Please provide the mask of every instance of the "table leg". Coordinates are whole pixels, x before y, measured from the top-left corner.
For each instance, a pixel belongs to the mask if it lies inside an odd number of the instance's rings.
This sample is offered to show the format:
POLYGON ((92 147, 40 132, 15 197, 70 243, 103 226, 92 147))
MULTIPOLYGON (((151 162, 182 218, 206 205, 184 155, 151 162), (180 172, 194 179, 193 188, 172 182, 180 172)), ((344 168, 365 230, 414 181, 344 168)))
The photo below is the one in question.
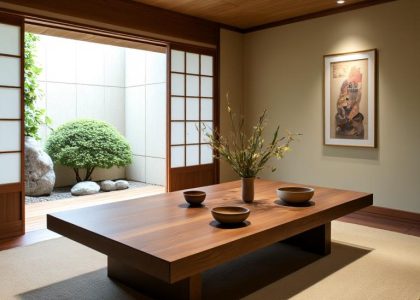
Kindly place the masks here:
POLYGON ((199 274, 185 279, 172 284, 163 281, 124 264, 108 256, 108 276, 112 279, 114 279, 139 291, 140 292, 157 299, 185 299, 196 300, 201 299, 201 275, 199 274))
POLYGON ((325 224, 306 231, 295 236, 289 238, 283 241, 281 241, 292 245, 301 247, 303 250, 311 252, 322 255, 326 255, 330 254, 331 250, 331 221, 325 224))

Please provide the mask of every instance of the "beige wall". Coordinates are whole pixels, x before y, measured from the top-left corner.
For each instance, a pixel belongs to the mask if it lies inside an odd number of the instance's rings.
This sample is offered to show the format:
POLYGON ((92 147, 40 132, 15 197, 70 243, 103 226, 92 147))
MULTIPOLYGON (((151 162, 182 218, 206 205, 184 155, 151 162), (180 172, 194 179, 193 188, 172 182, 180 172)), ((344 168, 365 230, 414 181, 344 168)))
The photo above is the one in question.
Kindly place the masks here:
MULTIPOLYGON (((239 114, 243 113, 243 40, 243 36, 242 34, 226 30, 221 30, 220 41, 220 122, 222 135, 228 134, 230 130, 228 114, 226 108, 227 101, 226 98, 226 94, 229 93, 229 100, 232 106, 233 110, 239 114)), ((223 160, 220 165, 220 181, 224 182, 238 179, 238 177, 226 163, 223 160)))
MULTIPOLYGON (((375 205, 404 210, 420 212, 420 196, 418 192, 420 178, 420 0, 400 0, 362 9, 264 30, 244 35, 244 72, 243 93, 245 97, 245 110, 248 123, 256 121, 257 113, 264 108, 269 109, 270 125, 267 132, 272 132, 276 124, 304 135, 287 157, 278 163, 277 173, 263 172, 261 177, 303 183, 373 192, 375 205), (377 47, 379 64, 378 77, 378 149, 370 149, 323 146, 322 89, 323 55, 327 54, 363 50, 377 47)), ((231 67, 239 69, 235 60, 231 67)), ((230 83, 239 85, 235 82, 225 82, 225 86, 230 83)), ((237 40, 236 35, 229 47, 237 40)))

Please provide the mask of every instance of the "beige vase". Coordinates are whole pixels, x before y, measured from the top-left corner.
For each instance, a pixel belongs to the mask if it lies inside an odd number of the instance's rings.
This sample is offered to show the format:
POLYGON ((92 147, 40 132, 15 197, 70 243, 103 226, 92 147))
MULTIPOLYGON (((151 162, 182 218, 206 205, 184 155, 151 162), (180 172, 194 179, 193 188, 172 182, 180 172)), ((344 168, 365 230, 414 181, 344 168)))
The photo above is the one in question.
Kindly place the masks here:
POLYGON ((242 178, 242 186, 241 184, 242 192, 242 200, 247 203, 252 203, 254 199, 254 185, 255 177, 250 177, 252 178, 242 178))

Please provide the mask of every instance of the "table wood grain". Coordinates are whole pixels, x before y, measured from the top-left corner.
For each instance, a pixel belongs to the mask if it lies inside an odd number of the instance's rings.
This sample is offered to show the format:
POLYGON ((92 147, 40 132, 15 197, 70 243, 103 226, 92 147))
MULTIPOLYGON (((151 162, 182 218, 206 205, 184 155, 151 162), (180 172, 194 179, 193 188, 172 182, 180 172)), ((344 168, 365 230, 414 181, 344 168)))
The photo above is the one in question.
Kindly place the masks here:
MULTIPOLYGON (((189 280, 204 271, 243 255, 278 242, 317 228, 314 232, 318 236, 329 232, 329 224, 333 220, 372 204, 373 194, 313 186, 315 194, 308 206, 296 207, 287 205, 277 200, 276 189, 285 186, 301 186, 296 184, 263 180, 256 180, 255 187, 255 203, 247 204, 240 199, 240 181, 230 182, 199 188, 208 194, 203 207, 189 208, 183 198, 182 191, 174 192, 108 204, 51 214, 47 216, 48 228, 107 255, 115 261, 170 284, 183 280, 189 280), (214 221, 210 212, 211 208, 222 205, 237 205, 249 208, 251 212, 247 225, 237 228, 224 228, 214 221)), ((318 244, 326 245, 324 240, 318 244)))

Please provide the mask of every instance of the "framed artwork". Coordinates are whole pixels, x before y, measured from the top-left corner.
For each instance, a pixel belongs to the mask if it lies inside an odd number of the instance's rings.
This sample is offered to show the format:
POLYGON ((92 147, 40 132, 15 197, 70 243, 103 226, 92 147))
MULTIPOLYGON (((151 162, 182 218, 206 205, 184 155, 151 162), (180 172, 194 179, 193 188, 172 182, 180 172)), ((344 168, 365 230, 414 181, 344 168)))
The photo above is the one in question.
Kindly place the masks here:
POLYGON ((372 147, 376 147, 376 118, 375 114, 376 96, 376 49, 366 51, 329 55, 324 56, 324 145, 330 145, 349 146, 372 147))

